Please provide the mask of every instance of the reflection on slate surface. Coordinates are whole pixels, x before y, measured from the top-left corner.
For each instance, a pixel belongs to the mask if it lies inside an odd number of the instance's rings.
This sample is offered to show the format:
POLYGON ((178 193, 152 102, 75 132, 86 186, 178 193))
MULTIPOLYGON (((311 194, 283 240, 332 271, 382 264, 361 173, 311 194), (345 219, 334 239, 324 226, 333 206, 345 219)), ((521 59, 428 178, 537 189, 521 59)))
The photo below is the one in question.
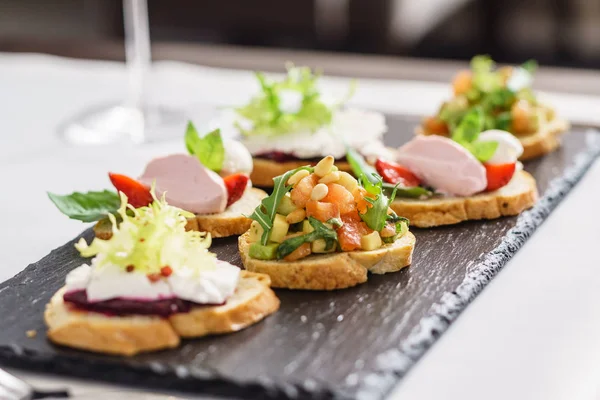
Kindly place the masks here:
MULTIPOLYGON (((454 291, 465 277, 466 272, 486 253, 494 249, 508 230, 516 224, 517 216, 486 222, 473 222, 427 230, 414 230, 417 242, 412 266, 397 273, 370 277, 367 283, 354 288, 332 292, 276 291, 282 302, 280 311, 257 325, 236 334, 185 341, 179 349, 125 358, 103 356, 55 347, 45 340, 42 315, 46 302, 63 283, 67 272, 82 262, 71 243, 54 251, 48 256, 0 286, 0 307, 3 317, 0 321, 0 360, 17 366, 139 385, 243 397, 329 397, 334 395, 354 397, 367 376, 390 367, 389 363, 400 362, 386 358, 387 350, 399 348, 413 329, 444 293, 454 291), (34 339, 26 338, 25 331, 35 328, 39 333, 34 339)), ((542 196, 551 180, 561 175, 577 154, 585 149, 585 135, 582 129, 575 129, 565 137, 565 144, 561 150, 542 159, 529 162, 524 167, 536 177, 542 196)), ((388 139, 390 145, 399 145, 411 137, 416 120, 392 115, 389 119, 390 132, 388 139)), ((235 238, 214 240, 213 250, 224 260, 241 265, 235 238)), ((386 390, 392 382, 381 383, 381 390, 386 390)), ((369 394, 376 397, 382 394, 372 390, 369 394)), ((83 234, 89 240, 92 232, 88 231, 83 234)))

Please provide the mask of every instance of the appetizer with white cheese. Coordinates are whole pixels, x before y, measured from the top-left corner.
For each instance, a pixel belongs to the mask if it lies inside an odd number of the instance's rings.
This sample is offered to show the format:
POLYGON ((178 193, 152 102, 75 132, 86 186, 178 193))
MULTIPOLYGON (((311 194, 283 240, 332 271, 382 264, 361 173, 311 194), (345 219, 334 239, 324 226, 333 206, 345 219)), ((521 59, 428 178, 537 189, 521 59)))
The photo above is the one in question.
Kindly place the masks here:
POLYGON ((395 196, 394 190, 389 196, 383 193, 381 176, 358 173, 359 181, 348 173, 340 170, 334 165, 334 157, 326 156, 313 167, 304 165, 275 178, 273 191, 250 216, 253 220, 250 230, 239 238, 239 248, 243 264, 248 271, 264 273, 270 276, 273 287, 315 290, 330 290, 351 287, 366 281, 368 272, 379 274, 397 271, 411 264, 415 238, 408 228, 408 220, 400 216, 389 207, 395 196))
POLYGON ((193 217, 190 213, 169 205, 165 200, 154 199, 149 205, 136 208, 130 205, 126 196, 121 192, 120 206, 116 214, 108 216, 112 225, 112 236, 106 240, 97 237, 89 244, 82 238, 75 246, 83 257, 93 257, 89 264, 85 263, 71 271, 66 278, 65 286, 53 296, 46 308, 45 315, 49 338, 53 343, 90 351, 129 356, 142 352, 177 347, 182 339, 238 331, 261 320, 278 309, 279 301, 269 286, 269 276, 242 271, 238 267, 217 259, 209 250, 211 239, 209 234, 186 230, 187 218, 193 217))
POLYGON ((336 157, 340 170, 350 171, 348 164, 343 161, 347 146, 356 149, 366 156, 386 151, 381 140, 387 129, 384 115, 378 112, 342 107, 352 93, 340 101, 331 100, 320 93, 317 86, 318 76, 306 67, 289 67, 287 76, 283 80, 277 81, 270 80, 261 73, 256 74, 260 87, 260 92, 250 99, 248 104, 223 114, 219 121, 220 126, 229 130, 232 136, 240 137, 243 144, 248 148, 254 159, 254 169, 250 177, 256 186, 263 187, 272 187, 274 177, 301 166, 315 163, 323 157, 329 155, 336 157))
POLYGON ((471 69, 462 71, 455 77, 452 83, 454 95, 451 99, 443 103, 436 115, 425 119, 417 130, 417 134, 449 136, 470 110, 474 107, 480 107, 485 114, 484 126, 485 130, 496 129, 511 132, 521 143, 524 149, 519 159, 524 160, 538 157, 553 151, 560 145, 559 135, 569 129, 569 124, 566 120, 559 118, 553 108, 540 102, 531 87, 537 63, 531 60, 520 66, 496 68, 490 56, 480 56, 472 58, 471 69))
POLYGON ((523 147, 520 141, 509 132, 496 129, 483 131, 485 115, 480 107, 474 107, 465 115, 449 137, 435 135, 429 136, 418 136, 398 149, 392 157, 376 159, 375 170, 354 152, 349 152, 347 157, 356 172, 378 173, 384 178, 383 190, 395 190, 398 195, 390 206, 395 212, 409 218, 412 225, 419 227, 429 227, 459 223, 466 220, 489 219, 518 214, 534 205, 538 197, 536 183, 533 177, 522 169, 522 165, 518 160, 523 153, 523 147))
MULTIPOLYGON (((207 232, 216 238, 242 234, 249 229, 251 220, 247 217, 266 195, 264 191, 252 187, 249 175, 252 171, 252 158, 249 152, 241 143, 234 140, 222 138, 219 129, 200 137, 193 125, 189 122, 185 138, 186 146, 189 154, 175 154, 151 160, 140 177, 136 179, 121 174, 109 173, 110 180, 117 191, 126 194, 130 205, 137 207, 146 206, 152 202, 150 189, 153 184, 157 196, 166 195, 166 200, 172 205, 185 210, 194 215, 188 219, 188 229, 207 232)), ((99 192, 75 193, 63 196, 49 193, 50 198, 59 210, 71 218, 87 222, 99 221, 94 228, 97 236, 107 239, 112 233, 112 226, 107 215, 114 214, 119 205, 119 195, 115 192, 106 190, 99 192)))

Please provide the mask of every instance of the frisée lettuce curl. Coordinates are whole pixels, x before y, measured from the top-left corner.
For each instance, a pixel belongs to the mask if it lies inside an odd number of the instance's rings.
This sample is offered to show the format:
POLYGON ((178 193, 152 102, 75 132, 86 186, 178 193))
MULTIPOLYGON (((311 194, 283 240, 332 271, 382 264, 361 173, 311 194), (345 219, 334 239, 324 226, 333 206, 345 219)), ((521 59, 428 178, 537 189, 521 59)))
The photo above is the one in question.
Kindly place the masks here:
POLYGON ((107 215, 112 225, 112 237, 106 240, 96 238, 89 244, 82 238, 75 246, 83 257, 96 257, 94 261, 95 267, 100 268, 106 265, 115 265, 129 271, 133 268, 137 272, 143 272, 148 274, 159 273, 163 267, 168 266, 173 270, 184 269, 190 269, 198 271, 216 268, 216 256, 208 251, 211 244, 210 234, 194 231, 186 231, 187 218, 192 218, 193 214, 175 207, 168 205, 163 195, 162 199, 157 199, 152 189, 153 201, 150 205, 136 209, 128 204, 126 195, 119 192, 121 203, 116 216, 112 214, 107 215))

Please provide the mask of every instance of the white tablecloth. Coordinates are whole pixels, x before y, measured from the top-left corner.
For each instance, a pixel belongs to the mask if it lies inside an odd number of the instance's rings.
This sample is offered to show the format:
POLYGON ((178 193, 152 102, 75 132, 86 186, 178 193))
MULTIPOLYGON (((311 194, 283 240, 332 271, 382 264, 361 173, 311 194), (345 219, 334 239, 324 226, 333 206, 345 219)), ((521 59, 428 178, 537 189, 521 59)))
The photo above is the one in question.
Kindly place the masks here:
MULTIPOLYGON (((591 399, 599 395, 600 367, 600 255, 596 248, 600 240, 598 199, 600 195, 600 164, 596 163, 583 180, 515 257, 412 370, 393 394, 394 399, 491 399, 591 399)), ((72 60, 36 55, 3 55, 0 59, 0 178, 5 192, 0 199, 0 243, 4 252, 0 280, 7 279, 82 231, 84 226, 61 215, 46 197, 45 190, 61 193, 108 188, 107 170, 136 175, 150 157, 172 151, 183 151, 183 142, 177 141, 136 147, 76 148, 65 146, 55 134, 59 124, 84 108, 106 102, 115 102, 124 96, 126 77, 124 66, 118 63, 72 60)), ((212 69, 169 62, 155 64, 152 97, 162 102, 202 111, 208 106, 242 103, 257 86, 250 72, 212 69)), ((361 80, 352 104, 417 115, 432 112, 447 94, 447 86, 425 82, 369 80, 361 80)), ((589 96, 546 94, 547 98, 558 106, 559 112, 577 121, 600 123, 600 99, 589 96)), ((102 390, 105 386, 79 381, 61 380, 15 371, 35 384, 56 386, 68 382, 77 393, 102 390)), ((323 87, 334 93, 344 93, 347 83, 346 78, 323 79, 323 87)))

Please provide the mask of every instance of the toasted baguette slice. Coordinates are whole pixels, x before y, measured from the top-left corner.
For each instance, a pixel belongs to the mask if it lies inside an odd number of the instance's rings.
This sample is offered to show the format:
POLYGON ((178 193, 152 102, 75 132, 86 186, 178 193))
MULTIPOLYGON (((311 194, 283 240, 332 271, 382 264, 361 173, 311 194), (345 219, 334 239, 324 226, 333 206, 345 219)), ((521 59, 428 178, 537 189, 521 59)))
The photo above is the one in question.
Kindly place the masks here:
POLYGON ((196 219, 189 219, 186 228, 190 230, 209 232, 213 238, 226 237, 236 235, 240 235, 247 231, 250 227, 252 220, 245 216, 250 215, 267 195, 264 191, 256 188, 248 188, 240 200, 233 204, 223 212, 216 214, 196 215, 196 219))
MULTIPOLYGON (((565 132, 570 128, 569 122, 563 119, 556 118, 544 124, 537 132, 529 135, 517 136, 523 146, 524 151, 519 160, 523 161, 539 157, 555 150, 560 146, 560 135, 565 132)), ((421 126, 418 126, 415 130, 416 134, 422 135, 426 134, 421 126)))
POLYGON ((46 309, 44 316, 48 328, 48 337, 54 343, 70 347, 96 352, 130 356, 143 352, 178 347, 181 337, 197 337, 213 334, 221 334, 240 330, 259 321, 279 308, 279 300, 269 286, 269 276, 242 271, 236 292, 225 305, 197 307, 189 313, 175 315, 167 319, 149 316, 135 316, 115 317, 102 314, 75 310, 63 302, 64 288, 59 290, 52 298, 46 309))
MULTIPOLYGON (((213 238, 228 237, 228 236, 239 235, 247 231, 250 227, 252 220, 244 216, 251 214, 267 194, 262 190, 255 188, 247 189, 242 198, 221 213, 213 214, 198 215, 194 218, 189 218, 186 227, 187 230, 201 231, 210 233, 213 238)), ((112 236, 112 227, 109 221, 107 219, 99 221, 94 227, 96 237, 106 240, 112 236)))
POLYGON ((396 213, 409 219, 412 226, 425 228, 459 223, 468 220, 491 219, 518 214, 534 205, 538 198, 538 194, 535 180, 528 172, 520 171, 515 173, 511 181, 505 186, 496 191, 479 194, 469 197, 446 197, 421 200, 401 198, 394 201, 390 206, 396 213))
POLYGON ((290 262, 275 260, 266 261, 249 258, 249 233, 239 236, 238 243, 242 261, 246 270, 268 274, 271 278, 272 286, 279 288, 314 290, 331 290, 351 287, 367 281, 367 272, 379 274, 397 271, 411 264, 415 238, 413 233, 409 232, 392 244, 386 245, 379 249, 371 251, 340 252, 318 255, 312 255, 298 261, 290 262))
POLYGON ((224 305, 211 307, 197 307, 188 313, 176 314, 168 319, 179 336, 187 338, 204 336, 211 334, 219 334, 233 332, 243 329, 261 320, 279 309, 280 301, 270 287, 271 280, 267 275, 243 271, 235 294, 224 305))
POLYGON ((57 344, 89 351, 119 355, 131 356, 140 352, 150 351, 178 347, 180 339, 168 320, 159 317, 147 316, 135 316, 117 317, 107 316, 103 314, 76 310, 64 303, 63 298, 66 289, 62 288, 55 294, 47 305, 44 315, 45 321, 48 327, 48 339, 57 344))
MULTIPOLYGON (((268 188, 273 186, 273 178, 276 177, 296 168, 311 164, 315 164, 315 162, 299 160, 283 162, 276 162, 271 160, 259 158, 253 158, 253 170, 250 176, 251 180, 255 186, 268 188)), ((336 166, 342 171, 351 172, 351 166, 346 162, 341 162, 337 161, 336 166)))

